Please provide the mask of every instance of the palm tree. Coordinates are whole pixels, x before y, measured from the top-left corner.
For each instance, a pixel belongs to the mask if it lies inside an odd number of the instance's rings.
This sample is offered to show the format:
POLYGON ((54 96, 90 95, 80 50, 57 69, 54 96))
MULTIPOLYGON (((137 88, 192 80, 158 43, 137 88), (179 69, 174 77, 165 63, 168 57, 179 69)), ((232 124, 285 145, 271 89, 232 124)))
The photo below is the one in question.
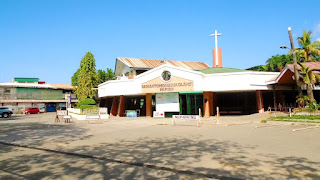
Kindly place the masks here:
POLYGON ((315 71, 316 71, 320 70, 320 69, 314 69, 310 68, 307 66, 299 62, 298 63, 300 66, 300 68, 298 68, 299 73, 302 77, 303 82, 307 85, 307 91, 310 101, 313 102, 315 101, 314 98, 312 85, 317 84, 315 83, 320 82, 320 75, 315 73, 315 71))
POLYGON ((320 41, 317 41, 311 42, 311 31, 306 32, 304 29, 302 37, 298 37, 298 43, 300 47, 295 49, 298 56, 300 56, 302 62, 319 61, 320 53, 320 41))

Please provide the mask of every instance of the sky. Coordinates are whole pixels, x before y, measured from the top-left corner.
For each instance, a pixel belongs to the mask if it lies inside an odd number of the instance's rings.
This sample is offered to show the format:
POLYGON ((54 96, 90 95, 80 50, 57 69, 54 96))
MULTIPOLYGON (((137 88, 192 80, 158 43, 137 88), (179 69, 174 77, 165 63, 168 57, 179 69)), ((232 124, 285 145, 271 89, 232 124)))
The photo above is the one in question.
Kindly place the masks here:
POLYGON ((106 70, 108 68, 114 69, 117 57, 177 60, 205 62, 212 67, 212 49, 214 49, 214 38, 209 36, 216 30, 223 35, 218 37, 218 45, 222 50, 223 66, 242 69, 264 64, 267 59, 276 54, 285 54, 289 51, 278 48, 282 45, 290 46, 287 27, 291 27, 296 48, 298 44, 296 39, 301 36, 303 30, 313 31, 312 41, 320 39, 320 0, 307 1, 288 1, 270 0, 266 1, 248 0, 235 1, 227 0, 221 1, 207 0, 149 0, 143 1, 129 0, 125 1, 119 0, 110 1, 93 0, 2 0, 0 3, 0 82, 10 82, 13 77, 36 77, 47 83, 58 84, 70 84, 72 75, 79 68, 81 59, 88 51, 94 54, 96 62, 96 69, 106 70))

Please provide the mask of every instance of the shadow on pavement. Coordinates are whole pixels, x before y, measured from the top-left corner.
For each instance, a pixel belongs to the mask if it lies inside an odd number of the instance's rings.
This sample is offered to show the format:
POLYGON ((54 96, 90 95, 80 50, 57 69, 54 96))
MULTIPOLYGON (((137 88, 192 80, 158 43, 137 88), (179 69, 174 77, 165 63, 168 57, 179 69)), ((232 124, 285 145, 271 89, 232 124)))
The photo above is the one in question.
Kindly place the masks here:
POLYGON ((79 179, 88 178, 108 179, 112 178, 121 179, 152 179, 156 178, 175 179, 190 177, 211 177, 219 179, 230 179, 234 178, 249 179, 277 179, 281 178, 300 179, 316 179, 320 177, 317 173, 319 170, 319 162, 314 162, 304 158, 292 157, 279 158, 271 154, 259 154, 268 160, 258 159, 250 154, 249 150, 256 148, 252 146, 244 146, 239 144, 222 141, 208 140, 198 140, 195 136, 194 140, 181 138, 155 139, 140 139, 137 141, 128 141, 124 140, 117 143, 104 144, 92 146, 83 146, 72 150, 75 153, 92 155, 120 161, 119 163, 101 159, 89 158, 84 158, 55 153, 44 152, 31 154, 20 155, 1 161, 0 169, 6 173, 8 179, 19 176, 23 177, 38 178, 48 177, 53 179, 60 178, 71 177, 79 179), (139 165, 141 163, 155 165, 158 167, 167 167, 173 170, 159 170, 159 168, 147 168, 139 165), (138 165, 130 165, 120 162, 122 161, 130 162, 134 162, 138 165), (271 167, 269 172, 263 169, 264 165, 271 167), (180 173, 181 170, 188 170, 190 173, 180 173))
MULTIPOLYGON (((38 150, 4 145, 0 144, 0 179, 122 179, 188 179, 212 177, 219 179, 230 179, 234 178, 249 179, 320 179, 320 162, 313 161, 307 158, 290 156, 280 157, 270 152, 269 154, 261 153, 257 154, 253 153, 257 147, 230 141, 226 141, 211 139, 204 140, 201 136, 194 136, 191 138, 186 138, 178 136, 163 137, 155 138, 147 137, 131 140, 124 138, 114 143, 104 143, 100 144, 71 147, 55 146, 55 144, 48 146, 50 142, 66 144, 73 141, 82 140, 90 141, 91 135, 86 135, 89 129, 73 124, 48 124, 37 122, 17 122, 13 123, 0 123, 0 141, 25 145, 40 147, 46 144, 46 148, 51 148, 56 150, 101 157, 102 158, 86 158, 79 156, 38 150), (124 162, 130 162, 137 165, 130 165, 124 162)), ((33 119, 32 115, 27 118, 33 119)), ((106 139, 110 137, 105 136, 106 139)))

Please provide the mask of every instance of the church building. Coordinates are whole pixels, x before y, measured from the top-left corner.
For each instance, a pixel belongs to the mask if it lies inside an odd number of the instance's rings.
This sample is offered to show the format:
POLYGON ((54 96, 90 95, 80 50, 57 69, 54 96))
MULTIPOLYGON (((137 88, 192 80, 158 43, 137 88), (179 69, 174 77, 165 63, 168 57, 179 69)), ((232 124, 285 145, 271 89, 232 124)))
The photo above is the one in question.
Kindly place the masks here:
MULTIPOLYGON (((117 80, 113 80, 102 83, 98 87, 98 92, 101 107, 107 107, 111 116, 126 116, 126 112, 131 111, 135 111, 138 115, 151 117, 154 111, 159 112, 163 112, 168 117, 178 114, 183 115, 198 115, 200 109, 203 116, 208 117, 215 115, 218 106, 220 114, 244 114, 261 113, 269 109, 276 110, 280 108, 291 107, 296 106, 296 97, 298 94, 294 81, 292 80, 293 70, 292 65, 288 65, 282 72, 262 72, 223 67, 221 49, 217 49, 217 38, 216 40, 216 49, 213 50, 213 64, 211 67, 205 63, 201 62, 178 61, 168 60, 158 60, 131 58, 116 58, 115 72, 118 77, 117 80)), ((221 34, 216 33, 212 35, 216 37, 221 34)))
POLYGON ((294 85, 286 75, 281 74, 283 78, 279 78, 280 72, 262 72, 250 71, 232 68, 222 67, 222 64, 218 64, 218 67, 209 67, 206 63, 197 62, 141 59, 133 58, 117 58, 115 71, 118 79, 105 82, 98 86, 98 91, 101 107, 108 107, 111 116, 124 116, 127 109, 137 111, 140 116, 152 116, 152 111, 163 112, 170 117, 172 114, 195 115, 199 114, 199 107, 205 117, 215 115, 216 107, 219 107, 221 114, 249 114, 259 112, 263 112, 270 107, 278 106, 279 102, 283 107, 286 103, 293 104, 297 93, 294 89, 294 85))

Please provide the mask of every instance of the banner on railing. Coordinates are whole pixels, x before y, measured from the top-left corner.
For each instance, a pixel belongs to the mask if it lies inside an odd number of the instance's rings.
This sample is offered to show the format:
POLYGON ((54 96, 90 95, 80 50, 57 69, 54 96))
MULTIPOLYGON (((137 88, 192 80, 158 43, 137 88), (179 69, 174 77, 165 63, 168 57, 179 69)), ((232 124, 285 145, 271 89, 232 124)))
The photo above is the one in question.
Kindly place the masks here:
POLYGON ((199 115, 173 115, 172 117, 176 119, 197 119, 195 120, 199 119, 199 115))
POLYGON ((108 114, 108 108, 99 108, 100 115, 101 114, 108 114))

